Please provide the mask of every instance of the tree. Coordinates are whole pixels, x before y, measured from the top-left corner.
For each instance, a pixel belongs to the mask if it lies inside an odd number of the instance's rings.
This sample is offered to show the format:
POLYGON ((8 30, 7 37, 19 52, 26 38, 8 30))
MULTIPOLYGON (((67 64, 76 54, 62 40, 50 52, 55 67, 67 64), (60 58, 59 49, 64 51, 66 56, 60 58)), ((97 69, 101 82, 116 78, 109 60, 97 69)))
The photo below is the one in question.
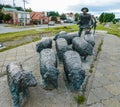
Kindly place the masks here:
POLYGON ((22 11, 25 10, 21 7, 15 7, 15 9, 17 9, 18 11, 22 11))
POLYGON ((4 13, 2 12, 0 12, 0 24, 2 22, 4 15, 4 13))
POLYGON ((101 23, 103 23, 104 15, 104 13, 102 13, 99 17, 100 24, 101 23))
POLYGON ((102 13, 99 18, 100 23, 106 22, 104 23, 108 22, 112 22, 114 20, 115 16, 115 14, 113 13, 102 13))
POLYGON ((79 19, 79 14, 77 13, 75 13, 75 21, 78 21, 79 19))
POLYGON ((12 18, 10 14, 5 14, 3 18, 4 21, 7 22, 5 21, 10 21, 12 18))
POLYGON ((12 6, 10 5, 6 5, 0 4, 0 10, 4 7, 8 8, 12 8, 12 6))
POLYGON ((27 12, 32 12, 32 9, 30 8, 24 10, 27 12))
POLYGON ((51 19, 51 21, 53 21, 57 22, 57 17, 56 16, 52 16, 51 19))
POLYGON ((49 16, 57 16, 55 17, 60 16, 58 12, 52 11, 51 11, 46 14, 49 16))
POLYGON ((60 15, 60 19, 65 20, 66 20, 66 15, 64 13, 60 15))
MULTIPOLYGON (((0 4, 0 9, 1 11, 3 7, 8 8, 12 8, 14 7, 10 5, 6 5, 0 4)), ((17 9, 19 11, 23 11, 25 10, 21 7, 19 6, 17 7, 16 5, 15 9, 17 9)), ((28 12, 32 12, 32 9, 30 8, 26 9, 24 9, 28 12)))

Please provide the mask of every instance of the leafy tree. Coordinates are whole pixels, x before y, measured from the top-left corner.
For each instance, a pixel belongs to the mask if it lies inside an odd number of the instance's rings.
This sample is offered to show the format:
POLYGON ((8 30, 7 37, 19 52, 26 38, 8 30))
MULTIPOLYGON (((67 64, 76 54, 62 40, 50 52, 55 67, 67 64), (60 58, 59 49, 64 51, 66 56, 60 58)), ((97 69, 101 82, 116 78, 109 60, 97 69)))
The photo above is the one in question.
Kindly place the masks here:
POLYGON ((8 8, 12 8, 12 6, 10 5, 6 5, 0 4, 0 10, 4 7, 8 8))
POLYGON ((57 22, 57 17, 56 16, 52 16, 51 19, 51 21, 53 21, 57 22))
POLYGON ((32 12, 32 9, 30 8, 24 10, 27 12, 32 12))
POLYGON ((5 21, 10 21, 12 18, 10 14, 5 14, 3 18, 4 21, 7 22, 5 21))
POLYGON ((21 7, 15 7, 15 9, 17 9, 18 11, 22 11, 25 10, 21 7))
POLYGON ((99 18, 100 23, 106 22, 104 23, 108 22, 112 22, 114 20, 115 16, 115 14, 113 13, 102 13, 99 18))
POLYGON ((60 16, 58 12, 52 11, 51 11, 46 14, 49 16, 57 16, 55 17, 60 16))
MULTIPOLYGON (((8 8, 12 8, 14 7, 10 5, 6 5, 0 4, 0 9, 1 11, 3 7, 8 8)), ((19 6, 17 7, 16 5, 15 9, 17 9, 19 11, 23 11, 25 10, 21 7, 19 6)), ((28 12, 32 12, 32 9, 30 8, 26 9, 24 9, 28 12)))
POLYGON ((0 12, 0 21, 2 21, 4 16, 4 13, 2 12, 0 12))
POLYGON ((103 21, 104 17, 104 13, 102 13, 99 17, 100 24, 101 23, 105 22, 103 21))
POLYGON ((78 21, 79 19, 79 13, 75 13, 75 21, 78 21))
POLYGON ((65 20, 66 20, 66 15, 64 13, 60 15, 60 19, 65 20))

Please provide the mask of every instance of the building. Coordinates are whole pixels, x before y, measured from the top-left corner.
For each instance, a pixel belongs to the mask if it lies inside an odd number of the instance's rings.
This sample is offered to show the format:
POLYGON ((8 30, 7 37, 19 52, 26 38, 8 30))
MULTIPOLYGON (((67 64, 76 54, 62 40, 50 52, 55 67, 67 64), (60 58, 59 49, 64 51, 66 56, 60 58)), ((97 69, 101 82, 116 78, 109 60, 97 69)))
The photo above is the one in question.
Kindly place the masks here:
POLYGON ((3 13, 6 14, 10 14, 12 16, 12 20, 10 21, 9 22, 9 23, 14 24, 23 24, 24 22, 24 14, 25 16, 25 20, 26 24, 30 24, 30 19, 31 21, 30 17, 30 13, 29 12, 19 11, 13 8, 7 8, 3 7, 2 10, 3 13))
POLYGON ((66 13, 66 19, 72 21, 72 23, 75 19, 75 17, 73 13, 66 13))
POLYGON ((31 23, 34 24, 47 24, 49 20, 49 18, 48 18, 46 13, 44 12, 32 12, 30 13, 31 23))
MULTIPOLYGON (((17 16, 18 14, 17 18, 18 16, 17 22, 23 24, 24 22, 24 11, 17 11, 17 16)), ((31 19, 30 18, 30 13, 29 12, 25 12, 25 20, 26 24, 30 24, 31 19)))

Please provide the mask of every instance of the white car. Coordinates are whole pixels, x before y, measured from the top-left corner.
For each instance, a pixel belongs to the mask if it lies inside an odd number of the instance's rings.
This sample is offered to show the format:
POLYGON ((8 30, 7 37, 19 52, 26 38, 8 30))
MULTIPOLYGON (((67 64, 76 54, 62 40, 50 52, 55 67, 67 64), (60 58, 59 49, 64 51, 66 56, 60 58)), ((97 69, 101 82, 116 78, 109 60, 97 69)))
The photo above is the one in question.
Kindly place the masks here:
POLYGON ((48 24, 48 25, 53 26, 55 25, 55 22, 54 21, 50 21, 48 24))

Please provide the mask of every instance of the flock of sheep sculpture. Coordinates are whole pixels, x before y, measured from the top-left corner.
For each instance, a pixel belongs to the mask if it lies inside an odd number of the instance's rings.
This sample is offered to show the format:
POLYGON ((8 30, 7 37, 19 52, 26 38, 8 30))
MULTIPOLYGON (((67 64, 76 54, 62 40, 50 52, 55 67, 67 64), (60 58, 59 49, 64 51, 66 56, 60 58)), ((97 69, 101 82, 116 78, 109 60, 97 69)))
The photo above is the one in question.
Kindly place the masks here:
MULTIPOLYGON (((92 55, 93 54, 93 50, 95 43, 94 36, 91 34, 86 34, 84 37, 84 38, 79 37, 77 32, 69 33, 64 32, 66 31, 62 31, 54 37, 53 40, 55 40, 55 42, 57 54, 55 54, 55 52, 52 48, 52 39, 49 38, 45 39, 44 39, 37 44, 36 45, 36 50, 39 54, 40 62, 40 73, 42 77, 42 87, 45 89, 49 90, 53 89, 58 88, 58 79, 59 71, 57 68, 57 55, 59 60, 63 62, 64 71, 64 73, 69 84, 70 82, 74 90, 79 90, 85 78, 85 72, 82 68, 82 62, 81 60, 82 56, 85 60, 88 55, 92 55), (72 44, 72 48, 71 46, 72 44)), ((13 62, 7 65, 7 74, 8 84, 12 95, 14 107, 20 107, 20 93, 22 93, 22 99, 26 99, 26 98, 28 95, 28 87, 35 86, 37 85, 37 82, 35 78, 31 72, 25 72, 21 64, 16 62, 13 62)))

